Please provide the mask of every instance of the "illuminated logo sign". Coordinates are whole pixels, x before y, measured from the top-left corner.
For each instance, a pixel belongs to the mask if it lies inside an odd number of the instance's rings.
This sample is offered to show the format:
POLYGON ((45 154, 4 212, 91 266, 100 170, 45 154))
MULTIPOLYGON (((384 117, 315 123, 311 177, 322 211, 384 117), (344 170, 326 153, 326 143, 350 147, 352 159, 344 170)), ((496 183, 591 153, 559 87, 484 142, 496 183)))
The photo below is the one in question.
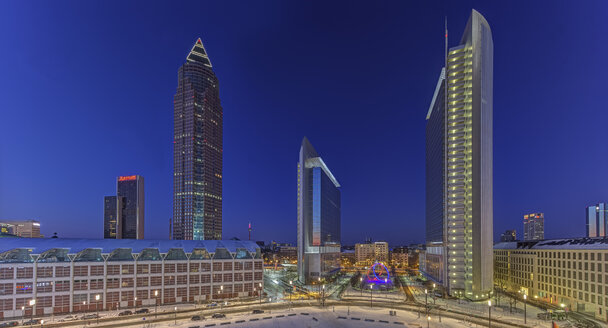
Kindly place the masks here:
POLYGON ((130 176, 120 176, 118 177, 118 181, 131 181, 136 180, 136 176, 134 175, 130 176))

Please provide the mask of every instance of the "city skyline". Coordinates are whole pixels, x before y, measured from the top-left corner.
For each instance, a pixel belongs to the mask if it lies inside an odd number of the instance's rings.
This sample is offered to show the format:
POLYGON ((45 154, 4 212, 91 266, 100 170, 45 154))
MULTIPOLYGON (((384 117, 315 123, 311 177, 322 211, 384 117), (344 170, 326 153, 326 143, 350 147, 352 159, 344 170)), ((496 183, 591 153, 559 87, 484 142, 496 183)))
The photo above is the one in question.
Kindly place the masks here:
MULTIPOLYGON (((431 96, 428 85, 433 85, 442 61, 444 15, 448 17, 448 28, 453 31, 463 30, 470 5, 455 5, 447 10, 436 4, 421 9, 431 22, 401 22, 385 8, 378 8, 388 17, 386 25, 380 25, 362 37, 359 31, 370 26, 357 27, 354 22, 363 8, 355 4, 348 15, 338 18, 347 24, 312 45, 324 55, 311 57, 304 70, 297 69, 299 47, 292 43, 283 44, 284 32, 268 35, 272 50, 261 55, 258 46, 244 38, 248 34, 232 29, 220 34, 223 24, 217 20, 179 30, 174 22, 162 23, 172 27, 164 36, 139 35, 139 30, 122 19, 106 34, 86 26, 82 31, 66 32, 70 19, 35 38, 35 27, 5 38, 16 52, 2 55, 3 61, 15 63, 15 68, 6 67, 7 77, 1 80, 7 95, 1 107, 16 109, 4 113, 7 122, 23 122, 32 114, 31 127, 20 130, 7 125, 0 136, 3 158, 0 167, 0 217, 32 217, 41 221, 45 236, 57 231, 60 237, 77 236, 76 223, 84 220, 98 226, 104 212, 99 200, 113 191, 107 181, 124 172, 140 172, 147 179, 146 237, 165 238, 171 211, 171 97, 175 89, 175 72, 184 59, 184 52, 200 34, 218 62, 218 77, 222 82, 221 96, 227 112, 225 142, 226 199, 224 206, 225 237, 247 239, 247 222, 253 222, 252 240, 273 240, 273 229, 291 229, 285 241, 296 241, 293 195, 293 150, 303 134, 323 141, 324 153, 346 187, 343 217, 354 225, 343 229, 344 242, 352 244, 369 236, 395 245, 422 241, 423 224, 415 219, 424 216, 424 160, 424 110, 431 96), (363 58, 348 51, 362 39, 370 44, 380 33, 388 33, 386 47, 377 47, 369 53, 371 66, 354 75, 349 70, 363 58), (86 80, 87 88, 74 85, 85 53, 95 59, 90 67, 101 81, 86 80), (398 50, 408 49, 408 37, 422 43, 420 53, 408 54, 411 61, 421 61, 414 70, 406 64, 397 65, 398 50), (50 50, 38 63, 27 55, 16 59, 30 49, 23 40, 39 39, 50 50), (133 55, 147 43, 166 50, 134 62, 133 55), (115 150, 125 161, 89 167, 92 162, 109 156, 115 150), (64 151, 67 136, 76 135, 77 158, 64 151), (89 102, 98 88, 117 95, 94 104, 89 102), (109 142, 105 147, 95 136, 128 138, 124 144, 109 142), (373 153, 373 157, 356 162, 349 161, 348 153, 373 153), (80 166, 88 168, 93 176, 85 188, 78 177, 85 175, 80 166), (420 39, 403 31, 412 24, 420 24, 420 39), (109 118, 121 113, 124 123, 108 129, 109 118), (312 110, 300 123, 292 119, 296 110, 312 110), (378 224, 358 232, 373 213, 378 224), (297 75, 294 87, 274 89, 297 75), (90 141, 97 155, 82 149, 83 140, 90 141), (405 232, 383 231, 388 224, 397 224, 405 232), (39 97, 26 98, 20 89, 38 91, 39 97), (148 124, 131 124, 144 114, 151 118, 148 124), (360 174, 373 163, 380 163, 373 174, 360 174), (357 103, 347 101, 354 94, 359 95, 372 89, 357 103), (71 197, 78 205, 71 208, 59 201, 71 197), (398 96, 404 88, 409 90, 398 102, 383 100, 398 96), (127 31, 129 42, 116 37, 121 28, 127 31), (360 87, 343 79, 356 79, 364 74, 360 87), (37 162, 20 148, 36 153, 37 162), (82 121, 91 125, 85 129, 73 123, 82 121), (75 96, 69 99, 65 90, 73 88, 75 96), (322 114, 329 116, 325 123, 315 118, 322 114), (21 138, 30 129, 35 132, 31 138, 21 138), (31 166, 46 159, 47 167, 31 166), (313 81, 322 85, 302 90, 313 81), (351 143, 363 130, 366 137, 351 143), (74 165, 57 168, 70 159, 74 165), (127 99, 135 92, 138 103, 127 99), (265 82, 256 86, 254 76, 265 82), (370 110, 374 119, 363 118, 370 110), (378 191, 369 197, 364 190, 378 191), (116 86, 106 83, 113 76, 116 86), (344 81, 344 88, 332 87, 344 81), (75 47, 84 44, 86 52, 75 47), (319 100, 307 99, 313 93, 319 100), (324 69, 335 65, 335 72, 324 69), (389 64, 379 61, 387 56, 389 64), (144 86, 144 93, 134 82, 144 86), (76 60, 69 62, 71 52, 76 60), (94 43, 81 43, 86 38, 94 43), (162 63, 162 68, 149 68, 162 63)), ((495 81, 503 90, 495 95, 495 112, 508 111, 495 119, 495 239, 506 229, 520 224, 522 214, 538 210, 552 218, 546 228, 548 238, 585 235, 585 224, 560 228, 570 222, 584 222, 582 208, 608 198, 596 176, 605 174, 593 162, 602 163, 607 155, 596 153, 593 161, 556 163, 554 151, 561 149, 560 157, 581 158, 583 149, 595 149, 600 136, 581 118, 593 113, 600 122, 604 114, 593 112, 600 89, 589 70, 600 56, 589 53, 580 73, 557 67, 556 62, 581 55, 579 43, 589 42, 597 54, 602 46, 592 41, 602 35, 602 29, 593 29, 597 15, 581 19, 582 10, 532 7, 529 14, 516 15, 513 3, 506 7, 479 6, 501 40, 502 57, 495 58, 495 81), (503 51, 516 40, 526 47, 536 41, 548 49, 537 54, 521 50, 503 51), (543 10, 552 11, 538 29, 522 35, 532 25, 532 16, 543 10), (566 176, 559 186, 551 181, 573 163, 586 170, 566 176), (563 22, 553 34, 552 19, 567 13, 579 19, 581 24, 563 22), (573 40, 571 32, 581 36, 566 56, 552 47, 573 40), (545 156, 550 166, 533 166, 527 159, 533 156, 545 156), (526 189, 527 184, 546 185, 543 196, 526 189), (567 72, 570 78, 558 83, 548 77, 567 72), (561 136, 564 130, 577 130, 578 137, 561 136), (513 86, 525 73, 527 77, 524 86, 513 86), (553 94, 561 94, 559 104, 548 98, 553 94), (551 88, 535 88, 541 83, 553 83, 551 88), (525 139, 510 129, 514 127, 522 130, 525 139), (567 114, 576 103, 576 117, 567 114), (559 114, 547 119, 548 110, 559 114), (568 195, 570 189, 585 191, 568 195), (526 95, 533 84, 536 92, 526 95), (521 100, 507 98, 515 93, 521 100), (577 94, 570 98, 564 90, 577 94), (552 51, 553 58, 542 58, 552 51)), ((336 28, 327 15, 319 12, 315 32, 310 38, 290 24, 285 27, 305 42, 320 36, 326 28, 336 28)), ((267 23, 254 23, 239 12, 239 17, 261 34, 275 24, 287 24, 272 12, 267 23)), ((65 16, 55 10, 45 14, 43 6, 33 12, 47 20, 65 16)), ((409 18, 416 6, 400 8, 399 15, 409 18)), ((19 24, 9 17, 0 23, 6 30, 19 24)), ((288 11, 299 23, 306 17, 288 11)), ((22 14, 28 5, 11 8, 22 14)), ((86 237, 101 237, 101 232, 89 232, 86 237)), ((211 11, 226 10, 213 3, 211 11)), ((159 7, 150 14, 161 16, 159 7)), ((102 10, 99 17, 110 15, 102 10)), ((329 13, 339 10, 330 6, 329 13)))

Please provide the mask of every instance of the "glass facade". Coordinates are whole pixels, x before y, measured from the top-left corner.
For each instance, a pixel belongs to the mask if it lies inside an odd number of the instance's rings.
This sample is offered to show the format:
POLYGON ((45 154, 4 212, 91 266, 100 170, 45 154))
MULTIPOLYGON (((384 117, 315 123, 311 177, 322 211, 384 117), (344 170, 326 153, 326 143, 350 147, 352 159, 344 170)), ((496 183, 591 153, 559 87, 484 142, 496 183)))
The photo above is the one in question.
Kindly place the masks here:
POLYGON ((608 212, 608 205, 605 203, 599 203, 592 206, 588 206, 586 209, 586 237, 605 237, 608 226, 607 218, 608 212))
POLYGON ((313 279, 323 277, 339 269, 339 262, 341 235, 341 196, 338 182, 306 138, 304 138, 300 152, 300 160, 297 166, 298 170, 298 269, 299 279, 306 284, 313 279))
POLYGON ((104 199, 104 238, 109 238, 116 239, 118 234, 118 218, 121 214, 123 204, 122 199, 115 196, 105 196, 104 199))
POLYGON ((219 96, 219 82, 213 71, 211 63, 200 39, 198 39, 178 73, 178 85, 174 100, 174 159, 172 239, 199 240, 222 239, 222 201, 223 113, 219 96))
POLYGON ((544 213, 533 213, 524 216, 524 241, 543 240, 544 238, 544 213))
POLYGON ((145 206, 144 201, 144 180, 142 176, 136 175, 134 176, 122 176, 117 178, 117 198, 122 199, 122 208, 119 222, 120 226, 120 239, 144 239, 144 210, 145 206))

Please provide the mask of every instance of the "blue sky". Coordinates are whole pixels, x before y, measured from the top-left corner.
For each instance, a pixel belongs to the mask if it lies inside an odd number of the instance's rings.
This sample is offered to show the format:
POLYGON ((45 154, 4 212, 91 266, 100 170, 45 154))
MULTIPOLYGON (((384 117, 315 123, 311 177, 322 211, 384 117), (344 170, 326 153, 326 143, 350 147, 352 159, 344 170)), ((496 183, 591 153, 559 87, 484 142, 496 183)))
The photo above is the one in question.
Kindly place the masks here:
POLYGON ((368 237, 398 245, 424 241, 424 142, 425 116, 442 65, 444 16, 448 17, 451 45, 457 44, 472 7, 483 13, 491 26, 494 39, 494 236, 507 229, 521 230, 524 213, 545 212, 546 237, 584 236, 585 206, 608 200, 606 85, 607 22, 608 3, 600 1, 448 1, 331 1, 198 1, 194 2, 104 1, 2 1, 0 11, 0 218, 41 220, 44 234, 58 233, 64 237, 102 237, 103 196, 114 193, 116 175, 143 174, 146 184, 146 237, 168 238, 172 191, 172 98, 177 86, 177 70, 198 37, 202 38, 220 82, 220 94, 224 112, 224 238, 247 238, 247 222, 252 221, 254 240, 296 240, 296 165, 301 138, 307 136, 342 185, 342 243, 350 244, 368 237))

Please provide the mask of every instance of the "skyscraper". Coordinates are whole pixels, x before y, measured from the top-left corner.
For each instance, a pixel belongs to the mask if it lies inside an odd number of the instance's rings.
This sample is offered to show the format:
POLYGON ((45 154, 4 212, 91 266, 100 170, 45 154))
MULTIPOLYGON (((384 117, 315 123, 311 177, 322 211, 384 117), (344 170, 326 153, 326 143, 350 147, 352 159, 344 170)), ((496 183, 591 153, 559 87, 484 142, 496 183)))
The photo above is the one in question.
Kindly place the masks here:
POLYGON ((489 298, 493 287, 493 268, 492 257, 493 235, 493 143, 492 139, 493 113, 493 43, 491 30, 483 15, 473 10, 458 46, 446 49, 446 66, 442 71, 427 115, 426 142, 427 154, 426 173, 427 195, 426 201, 427 239, 427 260, 440 261, 440 269, 435 265, 431 278, 444 285, 450 295, 472 299, 489 298))
POLYGON ((188 55, 184 64, 179 68, 177 90, 174 96, 174 163, 173 186, 173 239, 197 240, 222 239, 222 170, 223 148, 223 113, 219 96, 219 84, 204 46, 199 38, 188 55))
POLYGON ((144 211, 145 207, 144 198, 144 177, 137 175, 130 176, 119 176, 117 180, 117 199, 121 198, 124 203, 121 211, 122 213, 120 222, 122 239, 144 239, 144 211))
POLYGON ((144 239, 145 206, 144 183, 144 177, 137 175, 121 176, 117 177, 116 192, 116 196, 108 196, 104 197, 104 238, 113 239, 144 239))
POLYGON ((533 214, 524 215, 524 241, 543 240, 544 238, 544 213, 531 213, 533 214))
POLYGON ((104 239, 121 239, 120 236, 122 236, 121 231, 121 226, 119 225, 120 219, 118 219, 122 216, 122 212, 124 201, 123 197, 111 196, 105 196, 104 199, 104 239))
POLYGON ((596 205, 586 207, 586 237, 605 237, 608 226, 607 216, 608 214, 608 205, 605 203, 599 203, 596 205))
POLYGON ((339 189, 340 185, 329 169, 308 140, 304 137, 300 150, 297 168, 298 176, 297 230, 298 252, 298 276, 300 281, 307 284, 340 269, 341 217, 341 194, 339 189))

